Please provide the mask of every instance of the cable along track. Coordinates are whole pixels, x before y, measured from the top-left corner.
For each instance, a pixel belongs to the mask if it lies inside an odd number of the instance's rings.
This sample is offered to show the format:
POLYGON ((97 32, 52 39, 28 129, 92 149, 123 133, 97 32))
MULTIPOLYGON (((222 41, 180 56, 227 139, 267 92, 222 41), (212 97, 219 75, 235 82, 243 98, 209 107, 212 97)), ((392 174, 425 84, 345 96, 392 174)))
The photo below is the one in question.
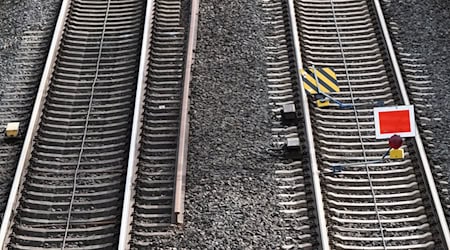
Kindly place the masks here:
POLYGON ((120 222, 124 176, 128 154, 130 129, 132 117, 144 17, 145 1, 138 0, 104 1, 90 1, 75 0, 64 2, 58 23, 65 17, 65 7, 69 7, 60 45, 51 77, 37 133, 33 137, 34 146, 29 161, 26 161, 26 177, 22 180, 20 201, 17 202, 15 216, 12 222, 8 247, 15 249, 51 248, 110 249, 117 245, 118 230, 120 222))
POLYGON ((331 249, 429 249, 435 247, 443 249, 440 232, 436 228, 437 223, 421 170, 420 159, 412 141, 408 139, 405 147, 405 160, 346 167, 341 174, 333 175, 331 165, 339 163, 354 163, 380 159, 387 149, 387 142, 376 140, 373 122, 373 106, 357 104, 373 101, 384 101, 385 106, 402 105, 401 96, 397 91, 390 64, 374 12, 372 1, 358 0, 294 0, 300 42, 302 67, 316 66, 331 67, 336 71, 341 91, 332 95, 344 103, 356 103, 355 109, 339 109, 336 104, 326 108, 320 108, 310 105, 312 127, 314 128, 314 141, 319 165, 320 177, 330 245, 331 249))

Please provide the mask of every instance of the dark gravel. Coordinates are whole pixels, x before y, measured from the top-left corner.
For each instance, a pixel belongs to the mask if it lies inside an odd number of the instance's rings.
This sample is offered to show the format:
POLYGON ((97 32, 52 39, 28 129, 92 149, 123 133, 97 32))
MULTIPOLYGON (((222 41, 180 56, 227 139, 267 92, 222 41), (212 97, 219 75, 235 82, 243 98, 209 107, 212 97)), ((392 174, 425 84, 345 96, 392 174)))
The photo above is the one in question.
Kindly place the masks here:
POLYGON ((213 0, 201 2, 198 39, 192 84, 191 105, 191 127, 187 183, 186 222, 183 239, 180 246, 189 249, 273 249, 282 244, 274 230, 279 212, 275 202, 276 188, 273 173, 275 160, 265 151, 271 141, 269 103, 265 74, 264 33, 262 22, 263 11, 257 1, 237 0, 227 1, 213 0))
POLYGON ((2 0, 0 3, 0 46, 0 79, 1 83, 7 82, 8 75, 15 74, 12 64, 19 48, 20 42, 25 31, 39 31, 48 26, 49 22, 53 21, 57 14, 56 9, 59 8, 61 0, 39 1, 41 0, 2 0))

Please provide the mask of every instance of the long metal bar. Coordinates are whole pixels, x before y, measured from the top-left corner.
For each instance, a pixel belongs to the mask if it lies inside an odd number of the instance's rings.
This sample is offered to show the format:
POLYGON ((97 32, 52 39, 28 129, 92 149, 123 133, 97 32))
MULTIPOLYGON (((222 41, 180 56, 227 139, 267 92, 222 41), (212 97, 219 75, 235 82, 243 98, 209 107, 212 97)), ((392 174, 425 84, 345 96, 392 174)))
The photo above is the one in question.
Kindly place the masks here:
POLYGON ((126 179, 123 205, 118 249, 123 250, 127 249, 130 238, 131 222, 133 199, 135 193, 134 186, 136 176, 139 152, 142 126, 142 118, 145 94, 147 68, 150 45, 152 23, 154 4, 154 0, 147 0, 145 19, 143 38, 142 42, 136 92, 132 129, 126 179))
POLYGON ((191 71, 194 55, 194 50, 196 45, 198 18, 200 0, 192 0, 191 5, 191 14, 186 58, 184 71, 183 82, 182 108, 181 112, 179 136, 178 140, 177 153, 178 151, 177 157, 176 174, 175 185, 174 202, 173 213, 177 224, 182 224, 184 220, 184 209, 185 189, 186 175, 187 153, 189 130, 189 99, 190 91, 191 71))
POLYGON ((62 3, 48 55, 41 79, 39 87, 33 109, 28 128, 14 178, 1 226, 0 231, 0 248, 4 249, 6 247, 7 239, 13 218, 12 214, 18 204, 17 202, 20 198, 21 184, 26 172, 25 167, 29 160, 34 142, 34 137, 39 125, 41 115, 50 81, 53 71, 53 67, 55 63, 65 25, 66 20, 71 2, 71 0, 64 0, 62 3))
MULTIPOLYGON (((440 231, 442 235, 446 249, 450 249, 450 233, 448 225, 445 217, 437 190, 431 170, 423 144, 419 133, 417 132, 415 138, 417 148, 422 164, 425 175, 426 180, 425 180, 429 190, 433 204, 435 208, 435 212, 439 219, 440 231)), ((386 42, 387 49, 390 57, 395 75, 402 98, 404 105, 411 105, 396 56, 384 17, 382 9, 379 0, 373 0, 383 35, 386 42)), ((419 131, 417 128, 417 123, 415 123, 416 131, 419 131)))
POLYGON ((322 250, 330 250, 328 233, 326 225, 326 221, 321 190, 320 178, 314 143, 313 131, 310 116, 309 105, 306 92, 303 86, 303 81, 300 72, 302 65, 298 32, 295 11, 294 0, 288 0, 290 22, 295 55, 295 61, 297 68, 297 75, 300 93, 301 103, 305 126, 305 135, 309 157, 309 161, 311 170, 311 174, 314 196, 314 200, 316 211, 318 224, 319 242, 322 250))

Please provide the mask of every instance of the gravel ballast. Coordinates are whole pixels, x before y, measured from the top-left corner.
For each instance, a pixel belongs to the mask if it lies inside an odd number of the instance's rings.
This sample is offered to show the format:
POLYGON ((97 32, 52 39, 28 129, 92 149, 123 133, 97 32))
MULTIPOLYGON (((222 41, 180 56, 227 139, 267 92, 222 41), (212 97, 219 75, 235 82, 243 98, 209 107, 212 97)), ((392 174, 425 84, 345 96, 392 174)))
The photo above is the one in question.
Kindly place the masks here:
POLYGON ((12 64, 19 49, 20 42, 25 31, 39 31, 52 24, 51 22, 57 17, 57 12, 61 2, 61 0, 42 1, 36 0, 7 0, 0 3, 0 40, 0 80, 2 83, 6 83, 9 75, 14 74, 14 68, 12 64))
POLYGON ((271 141, 269 103, 266 79, 264 46, 266 42, 262 23, 263 15, 260 3, 253 1, 240 0, 227 1, 215 0, 213 1, 201 1, 198 37, 195 62, 192 82, 190 136, 187 177, 186 213, 184 235, 178 246, 190 249, 242 249, 246 248, 265 249, 274 249, 282 243, 274 230, 278 219, 278 209, 275 201, 274 158, 266 152, 271 141))

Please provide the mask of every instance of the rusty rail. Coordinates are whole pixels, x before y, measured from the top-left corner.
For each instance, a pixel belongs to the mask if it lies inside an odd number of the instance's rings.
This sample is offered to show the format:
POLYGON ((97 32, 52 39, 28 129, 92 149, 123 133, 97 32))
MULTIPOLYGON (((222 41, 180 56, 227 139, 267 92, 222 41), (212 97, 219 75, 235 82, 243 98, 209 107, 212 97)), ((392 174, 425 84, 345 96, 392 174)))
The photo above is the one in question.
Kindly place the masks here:
POLYGON ((189 130, 189 98, 190 92, 191 70, 194 57, 194 51, 196 44, 198 21, 198 17, 200 0, 192 0, 191 5, 191 13, 187 51, 183 80, 183 90, 181 114, 179 136, 178 141, 176 170, 175 187, 174 202, 173 213, 177 224, 183 224, 184 218, 184 208, 185 190, 186 176, 187 154, 189 130))

